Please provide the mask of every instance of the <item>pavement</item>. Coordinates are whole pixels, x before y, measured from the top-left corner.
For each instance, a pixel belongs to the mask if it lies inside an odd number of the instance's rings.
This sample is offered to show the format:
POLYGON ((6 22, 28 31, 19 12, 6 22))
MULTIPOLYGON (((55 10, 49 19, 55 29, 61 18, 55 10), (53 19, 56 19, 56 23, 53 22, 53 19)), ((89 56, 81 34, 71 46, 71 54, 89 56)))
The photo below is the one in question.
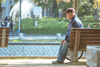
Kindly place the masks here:
MULTIPOLYGON (((64 64, 52 64, 52 61, 55 61, 57 59, 23 59, 13 60, 9 59, 11 60, 6 60, 0 59, 0 67, 87 67, 85 63, 85 65, 80 64, 82 65, 78 64, 70 64, 68 60, 66 60, 65 59, 64 64)), ((82 59, 78 60, 81 61, 86 62, 86 59, 82 59)))

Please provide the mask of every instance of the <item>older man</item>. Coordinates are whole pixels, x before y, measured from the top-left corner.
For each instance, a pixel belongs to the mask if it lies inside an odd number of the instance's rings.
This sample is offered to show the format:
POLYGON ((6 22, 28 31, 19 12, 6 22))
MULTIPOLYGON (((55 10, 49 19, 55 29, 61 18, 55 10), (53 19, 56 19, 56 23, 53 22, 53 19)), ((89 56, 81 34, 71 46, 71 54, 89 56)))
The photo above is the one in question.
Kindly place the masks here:
POLYGON ((82 23, 79 18, 75 15, 75 10, 73 8, 69 8, 63 13, 65 13, 67 18, 69 21, 69 25, 65 38, 66 39, 61 41, 61 45, 59 51, 58 56, 56 61, 52 61, 53 64, 59 64, 64 63, 65 58, 67 54, 69 44, 70 32, 71 28, 84 28, 82 23))

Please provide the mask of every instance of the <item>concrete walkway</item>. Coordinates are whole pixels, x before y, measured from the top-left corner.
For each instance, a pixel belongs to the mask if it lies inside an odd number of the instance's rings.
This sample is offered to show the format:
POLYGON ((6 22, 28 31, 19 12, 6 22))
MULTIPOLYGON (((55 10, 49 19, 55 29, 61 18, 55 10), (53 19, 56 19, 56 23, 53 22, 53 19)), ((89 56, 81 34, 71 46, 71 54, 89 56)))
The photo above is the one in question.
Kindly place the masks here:
MULTIPOLYGON (((68 60, 65 60, 64 64, 52 64, 52 61, 55 61, 57 59, 28 59, 24 60, 26 59, 14 60, 2 60, 1 58, 0 63, 0 67, 86 67, 86 65, 78 65, 80 64, 74 65, 76 64, 72 65, 70 64, 68 60)), ((86 59, 82 59, 78 60, 81 61, 86 62, 86 59)))

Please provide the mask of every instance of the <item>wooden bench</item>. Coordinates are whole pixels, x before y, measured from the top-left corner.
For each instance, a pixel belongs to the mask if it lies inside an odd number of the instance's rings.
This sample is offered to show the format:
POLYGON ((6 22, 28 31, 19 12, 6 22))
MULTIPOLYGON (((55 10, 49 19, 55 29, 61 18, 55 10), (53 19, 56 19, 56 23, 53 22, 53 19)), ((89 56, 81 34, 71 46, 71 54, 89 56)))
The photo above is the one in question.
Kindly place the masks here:
POLYGON ((70 58, 70 62, 78 62, 78 51, 86 51, 86 45, 100 45, 100 29, 92 29, 78 28, 73 28, 75 29, 71 29, 70 40, 69 49, 70 47, 71 54, 70 58))
POLYGON ((0 27, 0 47, 7 47, 8 45, 9 33, 9 29, 11 28, 6 28, 0 27))

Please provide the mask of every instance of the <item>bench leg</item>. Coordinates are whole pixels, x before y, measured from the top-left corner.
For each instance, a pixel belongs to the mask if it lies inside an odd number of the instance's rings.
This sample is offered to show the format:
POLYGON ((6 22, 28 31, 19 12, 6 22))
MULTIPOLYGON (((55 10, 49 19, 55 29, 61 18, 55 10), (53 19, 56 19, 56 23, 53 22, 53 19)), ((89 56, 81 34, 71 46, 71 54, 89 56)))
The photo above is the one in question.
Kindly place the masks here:
POLYGON ((74 51, 69 52, 71 53, 70 56, 71 57, 70 60, 71 63, 78 62, 78 53, 74 53, 74 51))
POLYGON ((73 63, 73 56, 74 52, 72 51, 70 51, 70 62, 73 63))
POLYGON ((78 62, 78 52, 75 53, 74 51, 73 55, 74 53, 73 58, 73 62, 78 62))

